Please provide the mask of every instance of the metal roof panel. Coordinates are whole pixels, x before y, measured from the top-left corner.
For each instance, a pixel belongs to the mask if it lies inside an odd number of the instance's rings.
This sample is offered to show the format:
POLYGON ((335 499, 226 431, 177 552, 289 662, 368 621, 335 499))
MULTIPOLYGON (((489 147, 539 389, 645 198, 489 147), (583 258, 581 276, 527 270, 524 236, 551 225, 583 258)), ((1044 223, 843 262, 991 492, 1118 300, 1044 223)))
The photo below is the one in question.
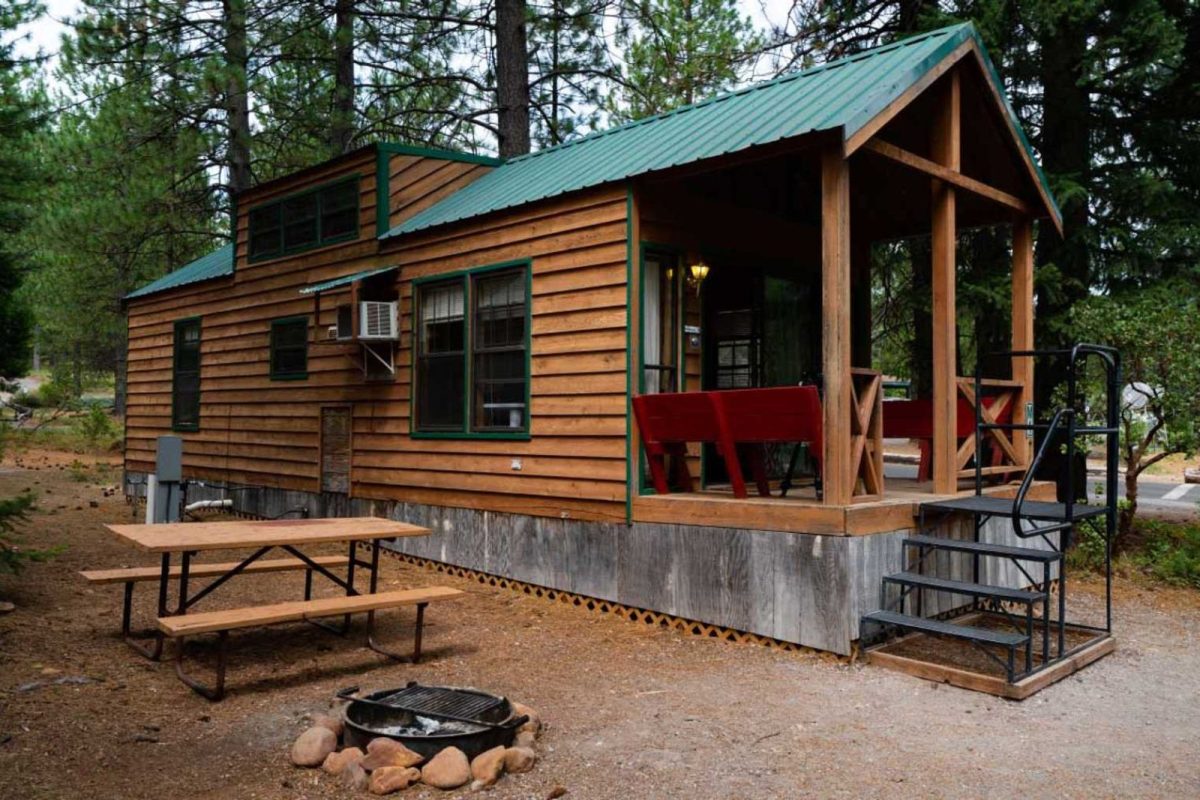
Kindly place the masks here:
POLYGON ((820 131, 841 129, 847 139, 963 42, 978 38, 973 25, 967 23, 940 29, 725 94, 657 116, 636 121, 506 161, 503 165, 385 233, 386 238, 458 221, 584 189, 820 131))
POLYGON ((126 295, 125 300, 133 299, 206 280, 232 275, 234 271, 232 244, 227 244, 126 295))

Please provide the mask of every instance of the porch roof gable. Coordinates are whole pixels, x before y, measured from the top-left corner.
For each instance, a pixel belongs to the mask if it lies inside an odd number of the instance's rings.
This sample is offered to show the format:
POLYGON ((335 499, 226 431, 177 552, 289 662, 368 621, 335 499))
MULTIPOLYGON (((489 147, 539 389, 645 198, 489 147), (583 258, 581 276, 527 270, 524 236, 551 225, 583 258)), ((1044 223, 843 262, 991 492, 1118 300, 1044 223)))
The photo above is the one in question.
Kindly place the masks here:
POLYGON ((385 239, 463 220, 549 198, 817 132, 841 129, 843 141, 850 139, 964 44, 972 45, 993 88, 1049 214, 1058 225, 1060 214, 1048 185, 973 24, 964 23, 929 32, 713 98, 505 161, 493 171, 381 235, 385 239))

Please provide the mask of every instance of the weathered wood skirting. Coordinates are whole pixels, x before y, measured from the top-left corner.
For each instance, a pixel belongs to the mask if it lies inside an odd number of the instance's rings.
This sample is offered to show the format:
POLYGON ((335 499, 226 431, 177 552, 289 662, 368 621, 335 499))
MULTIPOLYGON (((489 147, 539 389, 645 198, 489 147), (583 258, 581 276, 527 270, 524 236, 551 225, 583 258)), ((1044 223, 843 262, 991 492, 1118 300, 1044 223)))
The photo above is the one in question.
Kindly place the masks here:
MULTIPOLYGON (((846 655, 851 653, 861 615, 879 607, 881 576, 904 569, 902 539, 912 531, 907 529, 867 536, 827 535, 659 523, 604 523, 380 500, 350 499, 340 494, 306 492, 265 487, 239 487, 232 495, 239 511, 269 518, 304 509, 312 517, 379 515, 431 528, 433 536, 397 541, 390 545, 396 552, 543 587, 846 655)), ((189 490, 189 500, 224 497, 224 491, 214 487, 189 490)), ((993 567, 984 578, 1001 582, 1013 579, 1002 567, 993 567)), ((929 614, 947 612, 954 605, 927 602, 929 614)), ((970 569, 969 559, 958 559, 952 569, 963 575, 970 569)), ((133 492, 140 477, 129 472, 126 491, 133 492)), ((994 535, 1003 541, 1003 525, 993 522, 994 535)), ((956 523, 955 535, 970 535, 966 526, 956 523)))

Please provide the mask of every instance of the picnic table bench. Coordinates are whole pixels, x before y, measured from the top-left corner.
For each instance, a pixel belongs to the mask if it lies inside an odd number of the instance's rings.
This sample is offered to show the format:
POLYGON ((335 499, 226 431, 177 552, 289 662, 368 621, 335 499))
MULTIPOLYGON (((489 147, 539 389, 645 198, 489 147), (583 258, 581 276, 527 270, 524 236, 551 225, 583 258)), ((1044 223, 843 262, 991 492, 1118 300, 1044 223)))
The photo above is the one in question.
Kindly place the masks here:
POLYGON ((227 634, 234 630, 302 620, 339 634, 347 632, 351 614, 367 613, 366 646, 396 660, 419 660, 425 608, 429 603, 463 596, 461 591, 447 587, 433 587, 377 593, 380 542, 401 536, 426 536, 429 530, 405 523, 369 517, 361 518, 176 523, 156 525, 106 525, 119 538, 143 550, 160 554, 160 567, 87 571, 84 577, 95 583, 125 583, 122 634, 139 653, 158 660, 165 637, 177 640, 175 667, 181 681, 208 699, 217 700, 224 696, 227 634), (305 600, 189 614, 189 609, 236 575, 305 569, 305 600), (374 620, 376 611, 415 605, 417 612, 412 656, 406 658, 379 647, 374 640, 374 620), (153 650, 134 642, 128 630, 132 587, 138 582, 157 579, 159 583, 157 631, 153 650), (183 667, 187 637, 203 633, 218 633, 216 681, 211 688, 187 674, 183 667), (202 551, 251 548, 256 550, 241 561, 193 564, 191 558, 202 551), (346 591, 345 597, 311 599, 312 573, 318 573, 346 591), (309 556, 300 548, 328 543, 348 543, 347 556, 309 556), (356 566, 369 570, 369 590, 364 594, 355 587, 356 566), (284 549, 292 558, 262 561, 262 557, 273 548, 284 549), (214 579, 196 592, 189 592, 190 579, 209 576, 214 579), (178 604, 169 607, 169 582, 178 582, 178 604), (361 560, 356 549, 363 543, 372 544, 370 560, 361 560), (324 624, 322 618, 344 616, 341 630, 324 624), (330 570, 345 565, 345 578, 330 570), (180 565, 172 566, 170 556, 180 554, 180 565))

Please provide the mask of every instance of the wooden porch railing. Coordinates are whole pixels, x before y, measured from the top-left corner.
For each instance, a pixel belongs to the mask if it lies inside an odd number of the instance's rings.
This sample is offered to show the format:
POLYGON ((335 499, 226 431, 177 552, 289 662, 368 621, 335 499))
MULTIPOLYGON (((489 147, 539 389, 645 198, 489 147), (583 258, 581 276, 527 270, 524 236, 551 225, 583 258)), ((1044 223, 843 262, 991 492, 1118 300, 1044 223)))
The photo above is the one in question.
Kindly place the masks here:
POLYGON ((882 378, 880 373, 869 369, 852 368, 850 385, 852 406, 850 421, 851 464, 855 499, 874 499, 882 497, 884 490, 882 433, 883 429, 882 402, 882 378))
MULTIPOLYGON (((976 407, 984 424, 1013 423, 1024 385, 1020 381, 997 379, 980 379, 980 387, 984 401, 981 405, 975 393, 975 380, 968 377, 957 377, 959 398, 957 427, 959 438, 965 437, 957 450, 956 469, 959 478, 974 478, 975 469, 966 466, 975 454, 976 440, 974 433, 976 407), (964 411, 968 418, 962 418, 964 411)), ((991 463, 982 466, 981 473, 985 476, 1004 475, 1024 472, 1029 465, 1022 454, 1025 448, 1019 447, 1015 437, 1023 434, 1012 430, 986 429, 982 441, 991 446, 991 463)))

